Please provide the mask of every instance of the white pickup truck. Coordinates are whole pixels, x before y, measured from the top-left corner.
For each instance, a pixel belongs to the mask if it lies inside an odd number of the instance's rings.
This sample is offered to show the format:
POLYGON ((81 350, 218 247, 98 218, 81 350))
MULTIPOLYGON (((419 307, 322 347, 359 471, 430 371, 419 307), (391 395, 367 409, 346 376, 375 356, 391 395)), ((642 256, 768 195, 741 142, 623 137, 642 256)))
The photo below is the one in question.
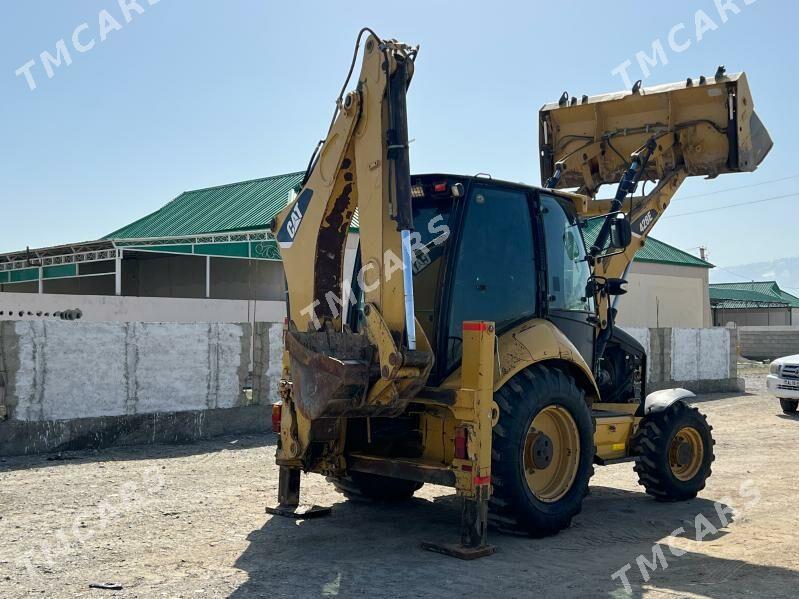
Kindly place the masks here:
POLYGON ((770 374, 766 376, 767 390, 779 399, 783 412, 787 414, 795 413, 799 404, 799 355, 791 355, 774 360, 770 365, 770 374))

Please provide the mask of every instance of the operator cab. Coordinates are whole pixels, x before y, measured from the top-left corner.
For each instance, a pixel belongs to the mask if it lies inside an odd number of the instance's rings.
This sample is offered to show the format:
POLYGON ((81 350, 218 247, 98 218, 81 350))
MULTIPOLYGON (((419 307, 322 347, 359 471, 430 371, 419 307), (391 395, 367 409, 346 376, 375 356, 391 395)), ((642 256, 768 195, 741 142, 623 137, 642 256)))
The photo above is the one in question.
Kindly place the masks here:
POLYGON ((586 284, 591 274, 586 257, 586 246, 575 209, 567 194, 486 178, 433 174, 412 177, 414 231, 412 238, 415 314, 435 352, 435 365, 428 384, 436 385, 459 367, 462 354, 462 322, 470 320, 495 321, 498 334, 533 318, 545 318, 554 322, 570 339, 588 364, 592 364, 595 335, 593 298, 586 294, 586 284))

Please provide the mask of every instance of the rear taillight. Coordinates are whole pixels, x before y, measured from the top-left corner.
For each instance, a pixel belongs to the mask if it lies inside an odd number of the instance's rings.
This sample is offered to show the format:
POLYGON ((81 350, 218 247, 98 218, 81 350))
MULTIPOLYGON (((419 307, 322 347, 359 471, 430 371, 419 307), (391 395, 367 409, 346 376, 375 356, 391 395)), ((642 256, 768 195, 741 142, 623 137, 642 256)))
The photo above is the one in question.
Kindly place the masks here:
POLYGON ((455 429, 455 458, 462 459, 468 459, 467 444, 467 430, 463 427, 459 427, 455 429))
POLYGON ((272 431, 279 434, 281 430, 282 402, 278 402, 272 406, 272 431))

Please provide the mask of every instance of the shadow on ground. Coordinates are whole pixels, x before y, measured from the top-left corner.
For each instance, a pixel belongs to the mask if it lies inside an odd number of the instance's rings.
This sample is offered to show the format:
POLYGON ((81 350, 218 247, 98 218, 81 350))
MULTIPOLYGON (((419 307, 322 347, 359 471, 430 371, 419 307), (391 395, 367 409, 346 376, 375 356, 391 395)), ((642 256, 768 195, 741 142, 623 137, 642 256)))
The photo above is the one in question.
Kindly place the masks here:
POLYGON ((186 457, 195 455, 212 454, 222 451, 229 451, 274 446, 277 438, 273 433, 260 434, 228 435, 205 440, 193 441, 182 444, 158 444, 115 447, 57 452, 27 456, 16 456, 0 458, 0 473, 14 470, 55 467, 59 465, 119 461, 165 459, 186 457))
POLYGON ((713 501, 698 498, 684 503, 659 503, 642 493, 594 486, 573 526, 555 537, 540 539, 491 533, 490 538, 498 553, 470 563, 420 550, 420 541, 455 541, 460 504, 453 494, 430 501, 416 498, 403 504, 378 505, 343 501, 334 506, 332 517, 298 522, 274 516, 248 536, 249 546, 236 563, 250 578, 230 596, 237 599, 268 596, 314 597, 318 596, 417 597, 451 596, 642 597, 644 585, 681 595, 687 592, 718 599, 742 596, 787 597, 796 580, 795 571, 712 557, 700 551, 680 552, 678 548, 661 544, 667 567, 659 566, 646 583, 635 561, 640 554, 652 562, 654 546, 681 526, 686 531, 679 536, 695 540, 699 513, 714 527, 696 548, 735 531, 722 524, 713 501), (625 593, 620 581, 610 577, 627 564, 632 593, 625 593))

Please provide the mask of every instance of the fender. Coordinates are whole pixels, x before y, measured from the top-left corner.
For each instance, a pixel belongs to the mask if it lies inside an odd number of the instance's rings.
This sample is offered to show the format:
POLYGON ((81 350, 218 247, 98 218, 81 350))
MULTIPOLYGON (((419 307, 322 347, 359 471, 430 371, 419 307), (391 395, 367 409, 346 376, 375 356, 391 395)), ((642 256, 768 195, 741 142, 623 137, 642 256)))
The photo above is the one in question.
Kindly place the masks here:
POLYGON ((644 415, 662 412, 676 402, 696 397, 694 393, 688 390, 681 388, 673 388, 653 392, 647 395, 644 406, 644 415))
POLYGON ((554 361, 566 366, 585 390, 588 397, 598 400, 600 396, 590 367, 566 335, 551 322, 543 319, 532 319, 509 330, 498 336, 497 366, 495 373, 494 387, 497 391, 507 380, 528 366, 545 361, 554 361))

